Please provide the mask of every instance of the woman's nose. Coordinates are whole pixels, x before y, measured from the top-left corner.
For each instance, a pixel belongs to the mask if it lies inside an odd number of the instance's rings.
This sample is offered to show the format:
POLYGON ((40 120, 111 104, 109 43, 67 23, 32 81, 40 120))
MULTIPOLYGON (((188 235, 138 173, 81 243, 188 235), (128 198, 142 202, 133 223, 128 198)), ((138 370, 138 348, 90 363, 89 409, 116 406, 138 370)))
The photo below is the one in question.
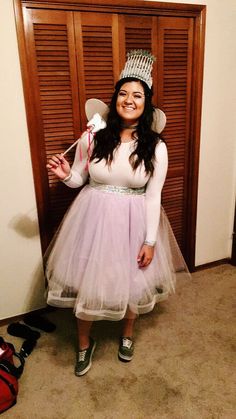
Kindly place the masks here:
POLYGON ((128 103, 132 103, 133 100, 132 95, 133 94, 128 94, 128 92, 125 98, 125 102, 128 103))

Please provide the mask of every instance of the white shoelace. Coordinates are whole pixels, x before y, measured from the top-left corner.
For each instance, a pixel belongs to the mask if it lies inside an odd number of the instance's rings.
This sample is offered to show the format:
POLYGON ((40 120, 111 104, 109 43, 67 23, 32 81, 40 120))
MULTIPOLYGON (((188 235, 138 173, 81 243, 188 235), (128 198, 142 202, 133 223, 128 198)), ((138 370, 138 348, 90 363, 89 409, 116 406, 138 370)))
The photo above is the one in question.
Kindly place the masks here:
POLYGON ((122 338, 122 346, 127 347, 129 349, 131 348, 132 344, 132 340, 131 340, 127 338, 122 338))
POLYGON ((85 359, 87 349, 86 349, 82 351, 79 351, 79 355, 78 353, 79 357, 79 362, 83 362, 85 359))

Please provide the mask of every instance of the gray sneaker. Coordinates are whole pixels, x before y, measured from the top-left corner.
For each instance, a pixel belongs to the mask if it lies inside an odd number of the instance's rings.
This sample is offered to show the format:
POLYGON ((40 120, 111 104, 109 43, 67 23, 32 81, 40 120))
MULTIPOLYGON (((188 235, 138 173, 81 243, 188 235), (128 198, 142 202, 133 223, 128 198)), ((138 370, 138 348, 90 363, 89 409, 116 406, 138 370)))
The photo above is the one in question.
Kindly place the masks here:
POLYGON ((120 339, 120 343, 118 353, 118 357, 120 360, 124 362, 128 362, 132 360, 133 356, 134 348, 134 344, 132 338, 128 337, 121 337, 120 339))
POLYGON ((96 346, 96 342, 90 337, 90 344, 88 348, 80 351, 78 351, 77 356, 75 368, 75 375, 77 376, 81 376, 87 373, 91 367, 92 363, 92 357, 96 346))

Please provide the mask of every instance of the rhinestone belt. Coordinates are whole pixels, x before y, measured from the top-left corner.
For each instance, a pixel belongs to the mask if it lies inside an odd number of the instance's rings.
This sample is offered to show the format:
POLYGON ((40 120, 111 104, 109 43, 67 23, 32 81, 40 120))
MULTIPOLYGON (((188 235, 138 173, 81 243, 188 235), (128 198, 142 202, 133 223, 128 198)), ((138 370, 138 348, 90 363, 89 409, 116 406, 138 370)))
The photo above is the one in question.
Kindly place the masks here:
POLYGON ((113 193, 123 194, 128 195, 144 195, 145 193, 145 187, 135 188, 131 188, 127 187, 119 186, 104 184, 97 183, 97 182, 91 179, 90 178, 89 185, 90 187, 98 189, 104 192, 113 193))

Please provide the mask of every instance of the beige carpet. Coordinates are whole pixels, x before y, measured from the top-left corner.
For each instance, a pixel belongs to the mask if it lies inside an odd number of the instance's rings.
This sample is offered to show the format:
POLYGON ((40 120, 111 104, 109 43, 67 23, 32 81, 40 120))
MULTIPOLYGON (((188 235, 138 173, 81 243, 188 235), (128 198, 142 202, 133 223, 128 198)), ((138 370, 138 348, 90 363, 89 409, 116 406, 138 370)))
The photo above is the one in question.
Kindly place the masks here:
MULTIPOLYGON (((236 279, 236 268, 228 264, 194 273, 191 281, 179 284, 176 294, 155 308, 153 312, 138 319, 136 326, 136 334, 135 357, 131 363, 123 364, 116 358, 120 324, 115 322, 99 322, 93 325, 93 334, 98 342, 92 368, 85 377, 78 378, 74 376, 75 324, 70 310, 58 310, 46 315, 57 325, 56 331, 51 334, 43 333, 36 348, 27 360, 24 373, 20 380, 20 388, 17 405, 2 415, 2 418, 31 419, 116 419, 236 419, 236 412, 235 311, 234 299, 236 279)), ((23 339, 8 336, 5 326, 0 329, 0 335, 15 344, 16 349, 20 348, 23 339)))

